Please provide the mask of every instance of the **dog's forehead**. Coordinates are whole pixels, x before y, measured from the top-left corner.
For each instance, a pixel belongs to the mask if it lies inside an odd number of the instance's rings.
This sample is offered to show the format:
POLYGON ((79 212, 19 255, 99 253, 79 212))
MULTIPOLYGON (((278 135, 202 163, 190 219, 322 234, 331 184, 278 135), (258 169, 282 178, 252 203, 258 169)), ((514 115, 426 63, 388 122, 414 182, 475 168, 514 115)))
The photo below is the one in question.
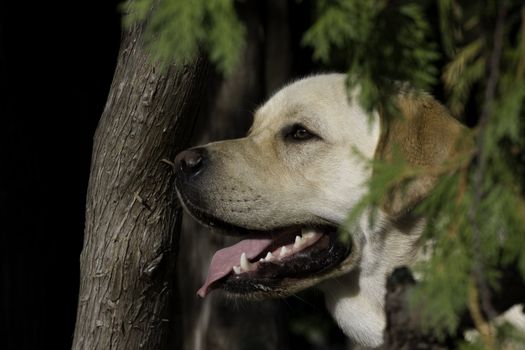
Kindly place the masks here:
POLYGON ((325 123, 329 123, 340 124, 337 119, 341 117, 341 113, 334 113, 337 109, 344 108, 348 102, 344 81, 346 76, 342 74, 328 74, 306 78, 295 82, 283 88, 274 95, 262 106, 256 112, 251 130, 254 131, 271 128, 271 129, 278 128, 287 123, 299 122, 303 119, 317 120, 319 116, 328 117, 328 113, 330 118, 323 118, 325 123))

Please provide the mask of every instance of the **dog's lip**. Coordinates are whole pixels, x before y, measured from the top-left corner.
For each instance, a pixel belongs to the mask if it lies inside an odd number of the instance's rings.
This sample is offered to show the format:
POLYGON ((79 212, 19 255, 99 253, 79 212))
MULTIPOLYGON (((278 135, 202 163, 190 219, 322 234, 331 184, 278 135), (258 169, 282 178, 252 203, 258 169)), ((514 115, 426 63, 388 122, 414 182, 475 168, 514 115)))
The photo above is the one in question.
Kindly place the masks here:
POLYGON ((188 213, 197 221, 203 225, 213 229, 214 230, 218 230, 229 236, 246 237, 252 234, 264 235, 266 231, 258 230, 252 230, 229 223, 210 214, 194 203, 176 186, 176 191, 181 203, 188 213))
POLYGON ((257 258, 267 251, 273 251, 277 246, 281 246, 291 237, 295 236, 295 233, 299 234, 301 230, 299 226, 291 226, 286 228, 276 230, 260 232, 253 232, 244 239, 231 246, 218 250, 213 256, 209 268, 207 277, 203 286, 198 290, 197 294, 202 297, 206 296, 212 284, 230 274, 236 266, 240 265, 240 258, 242 254, 247 261, 257 258))
POLYGON ((353 242, 340 240, 336 227, 332 230, 323 232, 322 238, 304 250, 292 255, 281 261, 263 263, 259 269, 239 274, 229 274, 216 285, 229 293, 242 298, 255 299, 286 296, 313 285, 339 271, 339 265, 352 254, 353 242))
POLYGON ((177 193, 186 211, 197 221, 201 224, 208 227, 214 231, 217 231, 224 235, 235 237, 241 237, 245 238, 252 237, 257 237, 270 236, 274 237, 286 231, 298 230, 302 227, 309 226, 338 226, 338 224, 320 217, 316 217, 312 222, 308 222, 263 228, 245 227, 230 223, 211 214, 188 199, 181 191, 177 190, 177 193))
POLYGON ((306 277, 310 273, 322 272, 336 264, 342 256, 339 251, 332 255, 337 244, 337 227, 326 226, 296 226, 285 229, 280 232, 272 232, 265 235, 255 235, 232 246, 220 250, 213 256, 206 281, 196 294, 204 298, 213 289, 220 287, 227 289, 239 282, 263 280, 278 284, 280 280, 287 277, 296 278, 306 277))

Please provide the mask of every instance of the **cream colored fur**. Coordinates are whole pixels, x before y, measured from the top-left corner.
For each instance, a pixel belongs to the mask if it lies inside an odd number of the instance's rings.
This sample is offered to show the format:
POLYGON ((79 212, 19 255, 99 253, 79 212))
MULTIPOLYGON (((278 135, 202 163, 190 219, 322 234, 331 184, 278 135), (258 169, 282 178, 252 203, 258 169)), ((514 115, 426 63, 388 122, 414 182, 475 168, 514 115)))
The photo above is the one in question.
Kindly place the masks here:
MULTIPOLYGON (((342 224, 350 211, 367 191, 366 182, 372 174, 356 151, 369 160, 381 155, 387 157, 390 149, 379 113, 374 113, 370 119, 357 102, 355 96, 348 97, 345 85, 345 76, 341 74, 329 74, 310 77, 290 84, 278 92, 256 112, 253 126, 245 138, 212 143, 204 146, 214 162, 213 174, 201 196, 209 206, 206 210, 212 215, 232 224, 250 229, 265 230, 296 224, 342 224), (301 123, 321 138, 311 142, 288 144, 282 140, 282 128, 295 123, 301 123)), ((367 215, 363 216, 353 231, 354 251, 346 261, 329 273, 299 280, 289 285, 284 295, 318 284, 326 296, 327 307, 345 334, 357 343, 372 347, 380 345, 385 324, 384 303, 386 277, 395 267, 414 263, 418 258, 419 239, 424 224, 423 219, 414 220, 407 225, 398 226, 387 206, 380 210, 375 225, 371 227, 367 215)), ((434 100, 427 96, 420 103, 417 96, 403 95, 400 106, 417 120, 420 110, 433 116, 436 109, 441 113, 446 113, 434 100)), ((397 134, 393 139, 409 140, 410 156, 424 164, 435 164, 426 153, 417 153, 419 147, 427 152, 431 145, 419 145, 423 141, 414 138, 409 127, 406 131, 408 136, 397 134)), ((451 123, 453 130, 459 128, 452 119, 444 121, 438 118, 438 123, 451 123)), ((447 156, 450 147, 446 146, 435 154, 447 156)), ((395 205, 400 208, 402 196, 397 195, 395 205)), ((425 193, 415 192, 410 196, 417 199, 425 193)), ((427 188, 432 181, 425 181, 425 186, 419 186, 414 189, 427 188)))

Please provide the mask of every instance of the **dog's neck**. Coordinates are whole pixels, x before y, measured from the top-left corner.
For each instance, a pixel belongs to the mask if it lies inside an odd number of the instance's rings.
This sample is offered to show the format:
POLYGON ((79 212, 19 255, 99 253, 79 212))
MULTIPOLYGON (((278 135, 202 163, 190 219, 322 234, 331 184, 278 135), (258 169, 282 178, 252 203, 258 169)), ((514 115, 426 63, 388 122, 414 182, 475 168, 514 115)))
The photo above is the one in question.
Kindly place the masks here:
POLYGON ((380 212, 372 227, 368 218, 363 216, 359 226, 363 237, 361 257, 357 267, 347 274, 337 278, 328 280, 321 285, 328 309, 344 333, 354 341, 363 345, 374 347, 381 345, 383 341, 383 332, 385 325, 384 301, 386 290, 386 278, 397 266, 411 265, 420 259, 420 253, 419 244, 424 225, 424 219, 413 218, 399 222, 393 222, 380 212))

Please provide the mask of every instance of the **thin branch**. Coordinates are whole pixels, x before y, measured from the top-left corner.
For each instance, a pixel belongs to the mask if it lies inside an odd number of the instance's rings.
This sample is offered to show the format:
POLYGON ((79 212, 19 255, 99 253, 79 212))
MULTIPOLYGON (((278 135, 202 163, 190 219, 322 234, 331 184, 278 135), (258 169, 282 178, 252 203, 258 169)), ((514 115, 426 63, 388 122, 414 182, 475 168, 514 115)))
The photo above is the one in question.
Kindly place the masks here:
POLYGON ((476 281, 470 279, 469 283, 468 294, 468 305, 469 311, 473 321, 476 328, 479 332, 487 349, 494 349, 494 330, 490 323, 484 318, 479 305, 479 292, 476 281))

